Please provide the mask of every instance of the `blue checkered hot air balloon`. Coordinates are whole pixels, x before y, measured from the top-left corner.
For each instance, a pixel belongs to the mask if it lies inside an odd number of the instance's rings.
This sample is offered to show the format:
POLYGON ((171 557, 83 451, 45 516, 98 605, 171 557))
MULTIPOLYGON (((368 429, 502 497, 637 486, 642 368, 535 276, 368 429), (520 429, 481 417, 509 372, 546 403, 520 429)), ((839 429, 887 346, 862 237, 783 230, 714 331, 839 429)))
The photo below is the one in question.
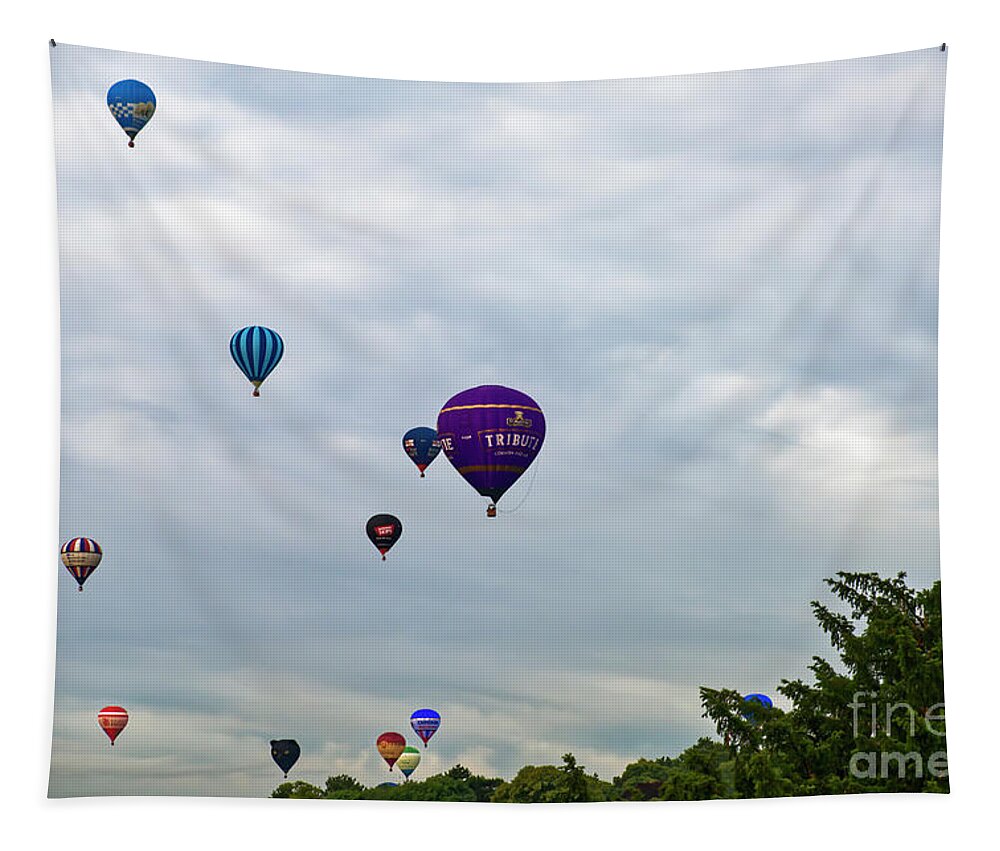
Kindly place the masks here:
POLYGON ((284 347, 283 339, 274 331, 262 326, 248 326, 236 332, 230 340, 230 350, 234 361, 254 387, 253 396, 258 397, 260 386, 282 358, 284 347))
POLYGON ((112 114, 129 138, 128 147, 134 147, 134 140, 139 131, 148 123, 156 108, 156 99, 152 90, 145 83, 127 78, 112 85, 107 94, 107 104, 112 114))

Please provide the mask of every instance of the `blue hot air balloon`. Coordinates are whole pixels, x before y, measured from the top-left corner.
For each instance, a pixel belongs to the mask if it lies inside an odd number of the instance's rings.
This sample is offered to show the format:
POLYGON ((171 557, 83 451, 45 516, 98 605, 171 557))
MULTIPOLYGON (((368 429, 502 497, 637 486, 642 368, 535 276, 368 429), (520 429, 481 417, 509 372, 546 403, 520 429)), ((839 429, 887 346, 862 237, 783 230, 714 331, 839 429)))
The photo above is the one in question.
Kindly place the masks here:
POLYGON ((404 434, 402 441, 404 450, 420 471, 420 476, 424 477, 424 471, 430 465, 440 452, 441 445, 437 440, 437 434, 435 430, 427 427, 417 427, 411 429, 404 434))
POLYGON ((545 436, 545 418, 538 404, 529 396, 517 390, 495 385, 485 385, 466 390, 449 399, 440 411, 437 422, 438 437, 447 458, 468 483, 491 501, 487 511, 487 516, 496 516, 496 503, 534 461, 540 450, 545 436))
POLYGON ((771 698, 764 694, 754 693, 744 696, 743 701, 746 707, 740 712, 746 719, 752 723, 756 720, 755 715, 751 707, 755 704, 768 709, 774 708, 771 698))
POLYGON ((275 367, 281 359, 284 349, 283 339, 274 331, 262 326, 249 326, 236 332, 230 340, 230 352, 237 365, 254 387, 253 396, 260 396, 259 387, 275 367))
POLYGON ((127 78, 112 85, 107 94, 107 104, 113 116, 129 137, 128 147, 134 147, 134 140, 139 131, 143 129, 153 115, 156 107, 156 99, 152 90, 145 83, 127 78))
POLYGON ((412 713, 411 718, 411 726, 421 740, 423 741, 426 749, 429 740, 439 728, 441 723, 441 718, 439 713, 431 709, 421 709, 412 713))

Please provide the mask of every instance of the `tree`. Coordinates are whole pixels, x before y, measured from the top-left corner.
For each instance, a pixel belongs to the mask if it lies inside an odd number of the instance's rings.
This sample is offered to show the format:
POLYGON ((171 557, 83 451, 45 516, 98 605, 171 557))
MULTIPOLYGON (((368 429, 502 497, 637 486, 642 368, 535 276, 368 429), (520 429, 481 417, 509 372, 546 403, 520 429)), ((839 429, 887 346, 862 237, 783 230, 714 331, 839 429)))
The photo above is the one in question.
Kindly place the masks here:
POLYGON ((904 572, 886 580, 875 573, 841 573, 826 582, 835 597, 848 605, 849 614, 837 612, 814 600, 813 613, 839 655, 843 671, 817 656, 809 667, 816 680, 810 686, 800 680, 783 680, 778 691, 794 703, 789 712, 755 706, 749 718, 739 693, 728 690, 701 689, 703 708, 733 752, 735 792, 742 797, 905 791, 948 791, 944 713, 940 582, 922 591, 907 587, 904 572))
POLYGON ((503 783, 498 787, 491 800, 498 803, 567 803, 614 800, 614 786, 591 776, 587 776, 583 768, 577 764, 572 754, 564 754, 562 766, 524 766, 512 781, 503 783))
POLYGON ((270 797, 275 798, 298 799, 320 799, 324 797, 324 791, 315 786, 303 781, 298 780, 293 782, 288 782, 280 784, 272 793, 270 797))
POLYGON ((613 778, 613 785, 616 791, 616 795, 619 799, 631 801, 651 800, 659 794, 662 784, 666 779, 669 773, 672 760, 666 757, 661 757, 654 760, 642 758, 637 761, 626 766, 622 774, 613 778))
POLYGON ((345 774, 327 777, 325 787, 325 797, 329 799, 357 799, 364 790, 364 787, 354 778, 345 774))

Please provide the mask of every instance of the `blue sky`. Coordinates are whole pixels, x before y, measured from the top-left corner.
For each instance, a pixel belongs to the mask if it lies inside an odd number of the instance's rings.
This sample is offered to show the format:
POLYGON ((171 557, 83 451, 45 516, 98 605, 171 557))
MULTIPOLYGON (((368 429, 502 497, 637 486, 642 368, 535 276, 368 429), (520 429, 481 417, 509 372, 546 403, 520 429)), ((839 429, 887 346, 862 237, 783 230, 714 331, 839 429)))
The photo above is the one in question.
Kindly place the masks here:
MULTIPOLYGON (((521 764, 555 762, 567 749, 607 780, 636 757, 675 753, 711 730, 697 702, 698 685, 770 692, 827 647, 807 607, 836 569, 906 570, 919 585, 938 578, 936 423, 937 234, 945 55, 935 50, 788 68, 641 80, 506 85, 402 82, 308 75, 61 46, 52 53, 62 279, 62 538, 87 534, 103 543, 106 559, 81 595, 67 575, 60 587, 52 794, 266 794, 281 778, 266 752, 269 738, 296 737, 304 749, 293 776, 317 782, 342 771, 374 784, 386 774, 373 742, 385 729, 407 733, 411 710, 433 705, 445 719, 415 778, 462 762, 478 772, 510 776, 521 764), (442 401, 479 383, 502 383, 530 393, 546 412, 548 431, 530 495, 519 512, 487 522, 481 501, 440 458, 421 481, 398 443, 407 427, 433 424, 442 401), (286 355, 256 401, 227 353, 230 334, 246 324, 267 324, 285 337, 286 355), (158 111, 131 151, 103 103, 107 87, 125 76, 144 80, 157 92, 158 111), (384 510, 401 516, 406 532, 384 565, 363 534, 365 519, 384 510), (126 705, 133 719, 111 754, 93 717, 106 702, 126 705)), ((516 506, 526 482, 505 499, 516 506)))

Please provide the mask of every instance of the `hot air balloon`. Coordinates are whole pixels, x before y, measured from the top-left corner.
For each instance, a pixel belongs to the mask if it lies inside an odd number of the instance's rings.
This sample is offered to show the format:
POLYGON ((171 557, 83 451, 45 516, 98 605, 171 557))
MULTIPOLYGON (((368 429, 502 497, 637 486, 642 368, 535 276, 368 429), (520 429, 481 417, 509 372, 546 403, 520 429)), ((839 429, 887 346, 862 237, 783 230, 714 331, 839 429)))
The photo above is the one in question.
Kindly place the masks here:
POLYGON ((440 412, 437 423, 437 433, 446 457, 471 486, 491 501, 487 511, 487 516, 496 516, 496 503, 534 461, 542 445, 545 434, 545 420, 542 411, 533 399, 520 391, 496 385, 484 385, 463 391, 449 399, 440 412))
POLYGON ((421 760, 421 754, 415 747, 407 746, 399 757, 397 763, 400 770, 408 780, 409 777, 418 766, 421 760))
POLYGON ((379 753, 389 766, 391 772, 394 764, 399 758, 404 751, 406 744, 405 738, 401 734, 393 732, 387 732, 380 735, 376 741, 376 745, 379 753))
POLYGON ((125 709, 119 706, 106 706, 98 712, 97 718, 99 726, 103 729, 113 746, 117 737, 127 725, 129 719, 128 714, 125 709))
POLYGON ((436 430, 425 427, 417 427, 411 429, 404 434, 402 441, 403 447, 407 454, 419 470, 422 478, 426 469, 440 453, 441 445, 437 438, 436 430))
POLYGON ((385 561, 385 555, 400 538, 402 531, 401 521, 395 516, 388 514, 378 514, 371 517, 366 523, 366 533, 368 537, 382 555, 382 560, 385 561))
POLYGON ((429 740, 438 729, 441 723, 441 718, 438 712, 431 709, 421 709, 412 713, 410 720, 411 726, 420 739, 422 740, 426 748, 429 740))
POLYGON ((103 555, 101 547, 95 540, 85 537, 76 537, 64 543, 61 549, 61 560, 68 570, 78 583, 78 591, 82 592, 84 583, 100 564, 103 555))
POLYGON ((751 708, 755 704, 770 710, 774 706, 771 698, 764 694, 756 693, 746 695, 743 699, 746 708, 741 710, 741 714, 752 723, 755 722, 755 715, 751 708))
POLYGON ((262 326, 248 326, 236 332, 232 337, 230 343, 230 351, 234 361, 254 387, 253 396, 260 397, 259 387, 280 361, 284 350, 283 340, 277 332, 262 326))
POLYGON ((134 147, 134 140, 138 132, 142 130, 153 115, 156 107, 156 99, 152 90, 145 84, 137 80, 127 79, 118 82, 111 86, 107 94, 107 104, 113 116, 129 137, 128 147, 134 147))
POLYGON ((300 748, 298 744, 295 740, 270 740, 272 758, 287 778, 288 773, 300 757, 300 748))

